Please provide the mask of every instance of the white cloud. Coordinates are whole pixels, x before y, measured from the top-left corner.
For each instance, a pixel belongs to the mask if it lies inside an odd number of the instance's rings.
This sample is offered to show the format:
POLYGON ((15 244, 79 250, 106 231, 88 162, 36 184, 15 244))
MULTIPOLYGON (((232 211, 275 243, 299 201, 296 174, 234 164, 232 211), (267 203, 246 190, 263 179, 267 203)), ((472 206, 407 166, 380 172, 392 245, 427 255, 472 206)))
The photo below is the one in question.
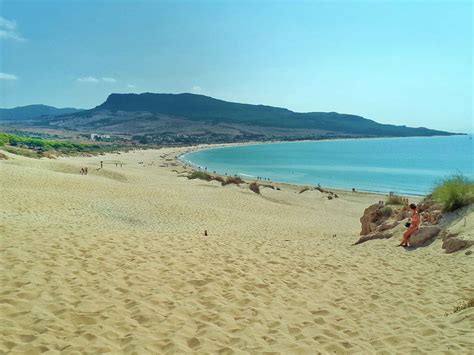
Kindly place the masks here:
POLYGON ((8 30, 15 30, 16 26, 16 22, 15 21, 11 21, 4 18, 0 16, 0 27, 4 28, 8 30))
POLYGON ((192 89, 193 92, 202 92, 202 88, 199 86, 193 86, 192 89))
POLYGON ((19 41, 26 41, 26 39, 20 34, 16 31, 16 22, 2 17, 0 17, 0 38, 7 39, 11 39, 19 41))
POLYGON ((105 77, 97 78, 93 76, 88 76, 84 77, 81 77, 75 80, 78 82, 85 83, 96 83, 103 82, 112 83, 116 83, 117 81, 117 79, 110 77, 105 77))
POLYGON ((131 84, 127 84, 127 87, 132 89, 136 88, 136 85, 131 84))
POLYGON ((0 80, 16 80, 19 78, 16 75, 4 73, 0 72, 0 80))
POLYGON ((82 77, 77 79, 78 82, 85 83, 98 83, 99 81, 100 80, 96 78, 91 76, 86 76, 88 77, 82 77))

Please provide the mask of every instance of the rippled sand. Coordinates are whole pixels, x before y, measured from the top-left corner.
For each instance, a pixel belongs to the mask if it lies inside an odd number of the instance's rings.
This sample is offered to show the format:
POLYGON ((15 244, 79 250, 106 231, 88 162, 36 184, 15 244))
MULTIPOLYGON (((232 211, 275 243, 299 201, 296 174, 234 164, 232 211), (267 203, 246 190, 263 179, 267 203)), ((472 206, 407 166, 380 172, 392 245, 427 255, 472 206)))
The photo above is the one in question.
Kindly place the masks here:
POLYGON ((474 255, 443 253, 439 241, 410 253, 396 246, 397 240, 380 240, 352 246, 360 231, 359 219, 365 207, 384 198, 376 195, 340 192, 338 199, 328 200, 317 191, 308 191, 300 195, 298 188, 280 184, 281 191, 264 188, 260 197, 246 187, 228 186, 178 177, 171 159, 180 149, 163 149, 99 157, 35 160, 19 157, 0 162, 0 238, 1 243, 0 352, 24 353, 59 352, 187 353, 191 352, 372 353, 384 351, 391 353, 468 353, 473 350, 474 308, 447 315, 459 301, 474 296, 474 255), (78 172, 82 166, 89 166, 89 175, 83 176, 78 172), (105 161, 104 169, 96 170, 101 159, 105 161), (114 161, 121 161, 125 165, 116 167, 114 161))

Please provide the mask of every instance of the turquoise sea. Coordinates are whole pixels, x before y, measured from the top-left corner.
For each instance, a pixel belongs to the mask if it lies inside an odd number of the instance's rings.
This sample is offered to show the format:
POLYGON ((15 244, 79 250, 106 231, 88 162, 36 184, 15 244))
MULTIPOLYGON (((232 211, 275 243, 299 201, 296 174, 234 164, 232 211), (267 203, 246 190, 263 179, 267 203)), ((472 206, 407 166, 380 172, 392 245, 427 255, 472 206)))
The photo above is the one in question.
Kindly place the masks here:
POLYGON ((461 173, 470 178, 474 178, 474 141, 471 136, 462 136, 361 139, 295 142, 262 144, 207 149, 182 155, 181 159, 189 163, 211 172, 215 171, 220 174, 237 175, 248 178, 265 177, 274 181, 327 187, 388 193, 392 191, 399 194, 412 195, 422 195, 430 192, 435 183, 452 174, 461 173))

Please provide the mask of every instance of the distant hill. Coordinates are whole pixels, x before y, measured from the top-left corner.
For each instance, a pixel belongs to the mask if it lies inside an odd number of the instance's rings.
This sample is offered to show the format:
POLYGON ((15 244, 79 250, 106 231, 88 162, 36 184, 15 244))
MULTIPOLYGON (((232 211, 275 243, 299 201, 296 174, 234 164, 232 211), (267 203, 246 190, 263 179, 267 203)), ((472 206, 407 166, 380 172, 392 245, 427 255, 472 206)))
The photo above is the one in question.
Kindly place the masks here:
POLYGON ((411 128, 404 126, 399 126, 383 124, 358 116, 333 112, 327 113, 321 112, 297 113, 284 108, 261 105, 256 105, 228 102, 201 95, 185 93, 181 94, 162 94, 145 93, 141 94, 111 94, 106 101, 89 112, 111 111, 144 112, 156 113, 185 118, 195 121, 205 121, 217 123, 234 123, 267 127, 290 128, 298 129, 307 128, 326 130, 343 133, 391 136, 416 136, 445 135, 450 133, 423 128, 411 128))
POLYGON ((34 122, 35 125, 50 128, 110 134, 122 134, 142 137, 144 141, 156 143, 199 143, 278 139, 289 140, 346 137, 395 137, 449 135, 454 133, 429 129, 424 127, 416 128, 383 124, 355 115, 332 112, 321 112, 297 113, 284 108, 228 102, 201 95, 189 94, 162 94, 144 93, 142 94, 111 94, 104 103, 92 109, 39 119, 34 122))
POLYGON ((76 113, 83 110, 72 108, 58 108, 51 106, 43 105, 37 104, 39 105, 31 105, 13 108, 9 109, 1 108, 0 111, 0 120, 10 121, 35 119, 43 116, 47 116, 49 117, 67 114, 71 114, 76 113))

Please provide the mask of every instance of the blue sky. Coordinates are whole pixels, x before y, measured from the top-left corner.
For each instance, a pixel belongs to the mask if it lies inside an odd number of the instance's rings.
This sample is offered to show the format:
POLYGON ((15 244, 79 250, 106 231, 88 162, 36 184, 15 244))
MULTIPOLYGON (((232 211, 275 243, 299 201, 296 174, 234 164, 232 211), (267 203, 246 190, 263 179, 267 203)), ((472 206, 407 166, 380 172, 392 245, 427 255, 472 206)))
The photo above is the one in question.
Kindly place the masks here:
POLYGON ((456 131, 473 132, 473 5, 471 1, 325 1, 100 1, 42 1, 0 1, 0 107, 11 107, 36 103, 65 107, 90 108, 101 104, 111 92, 194 92, 236 102, 255 103, 284 107, 300 112, 317 111, 332 111, 357 114, 383 123, 404 124, 456 131))

